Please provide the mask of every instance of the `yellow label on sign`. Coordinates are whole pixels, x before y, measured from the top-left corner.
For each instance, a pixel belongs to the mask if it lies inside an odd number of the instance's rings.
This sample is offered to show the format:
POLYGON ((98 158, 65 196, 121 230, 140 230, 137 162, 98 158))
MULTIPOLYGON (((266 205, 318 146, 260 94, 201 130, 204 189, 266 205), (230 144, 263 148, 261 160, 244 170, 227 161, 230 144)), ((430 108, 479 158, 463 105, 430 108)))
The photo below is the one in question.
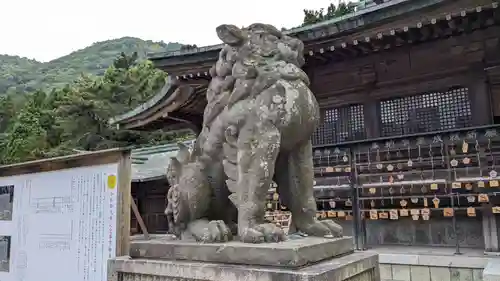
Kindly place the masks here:
POLYGON ((115 175, 112 175, 108 176, 107 180, 107 184, 109 189, 113 189, 115 188, 117 183, 117 179, 115 175))

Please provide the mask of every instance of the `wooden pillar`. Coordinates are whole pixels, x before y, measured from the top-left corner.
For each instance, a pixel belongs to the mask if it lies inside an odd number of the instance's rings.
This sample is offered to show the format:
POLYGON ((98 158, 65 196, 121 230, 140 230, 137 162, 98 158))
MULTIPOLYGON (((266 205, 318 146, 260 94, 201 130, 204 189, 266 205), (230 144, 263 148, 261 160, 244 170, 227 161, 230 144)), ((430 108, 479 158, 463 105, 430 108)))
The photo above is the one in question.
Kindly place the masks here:
POLYGON ((491 99, 485 74, 483 70, 476 69, 470 76, 469 74, 470 80, 467 86, 468 87, 470 104, 471 104, 471 112, 473 117, 472 124, 473 126, 477 126, 486 125, 491 123, 493 119, 491 99))
MULTIPOLYGON (((485 248, 485 252, 499 252, 500 250, 499 243, 498 222, 496 217, 489 211, 485 211, 487 212, 483 212, 482 219, 483 233, 485 248)), ((489 209, 491 210, 491 206, 489 209)))
POLYGON ((367 95, 367 100, 363 104, 364 120, 365 124, 366 138, 369 139, 377 138, 381 136, 380 123, 380 112, 378 104, 378 101, 372 98, 367 95))
POLYGON ((490 89, 491 105, 493 116, 500 116, 500 85, 490 85, 490 89))
MULTIPOLYGON (((147 202, 147 183, 141 182, 137 184, 136 194, 137 202, 137 210, 146 228, 148 228, 148 214, 145 208, 148 203, 147 202)), ((139 218, 135 218, 138 220, 138 224, 139 222, 139 218)), ((142 233, 142 228, 141 231, 142 233)))
POLYGON ((489 95, 489 100, 491 103, 489 107, 492 109, 492 116, 500 116, 500 66, 492 66, 494 67, 489 67, 485 69, 487 80, 486 88, 489 95))
POLYGON ((492 224, 492 247, 494 252, 500 252, 500 218, 497 216, 492 214, 490 220, 491 218, 492 224))

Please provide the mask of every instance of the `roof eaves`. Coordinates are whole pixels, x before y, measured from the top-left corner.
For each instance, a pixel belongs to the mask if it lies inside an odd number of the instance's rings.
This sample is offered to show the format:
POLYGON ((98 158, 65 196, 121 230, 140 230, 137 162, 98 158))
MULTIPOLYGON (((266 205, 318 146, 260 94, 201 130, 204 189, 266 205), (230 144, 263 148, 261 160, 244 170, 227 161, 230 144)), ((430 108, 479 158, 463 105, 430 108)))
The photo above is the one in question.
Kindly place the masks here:
POLYGON ((160 175, 156 176, 141 178, 133 178, 131 181, 135 183, 148 182, 160 180, 166 179, 166 175, 160 175))
MULTIPOLYGON (((133 149, 131 153, 132 153, 132 158, 134 155, 151 154, 151 152, 160 151, 177 151, 178 147, 177 143, 166 143, 166 144, 147 146, 139 148, 133 149)), ((193 145, 193 144, 195 140, 194 139, 190 139, 190 140, 181 141, 184 145, 189 146, 193 145)))
MULTIPOLYGON (((132 182, 143 182, 164 179, 166 175, 167 168, 171 157, 175 155, 179 149, 177 143, 169 143, 160 145, 144 147, 135 149, 132 150, 131 157, 133 162, 132 167, 132 182)), ((182 141, 185 145, 189 147, 193 145, 194 139, 182 141)))
POLYGON ((220 50, 224 45, 225 44, 215 44, 217 45, 212 45, 201 47, 185 50, 181 50, 170 52, 162 52, 152 53, 148 54, 148 59, 154 61, 152 60, 162 59, 170 57, 185 56, 190 55, 207 52, 220 50))
POLYGON ((118 124, 128 119, 138 115, 146 111, 156 104, 165 99, 170 97, 174 92, 178 85, 178 81, 175 78, 168 76, 162 89, 154 96, 142 104, 133 109, 122 114, 109 119, 108 123, 112 125, 118 124))
MULTIPOLYGON (((424 0, 420 1, 412 0, 391 0, 386 2, 362 9, 346 15, 317 23, 284 31, 284 34, 295 36, 301 33, 310 32, 332 26, 336 25, 338 26, 345 22, 351 22, 356 20, 355 24, 350 26, 346 29, 334 29, 333 32, 327 34, 323 34, 319 37, 311 38, 312 40, 341 33, 349 30, 361 27, 367 24, 376 22, 395 16, 401 15, 403 13, 391 13, 385 16, 377 17, 369 22, 363 21, 363 16, 407 3, 413 5, 411 10, 405 12, 409 12, 423 8, 446 1, 447 0, 424 0)), ((220 50, 224 44, 217 44, 186 50, 181 50, 173 52, 165 52, 148 54, 148 59, 153 61, 168 58, 174 57, 195 55, 197 54, 220 50)))

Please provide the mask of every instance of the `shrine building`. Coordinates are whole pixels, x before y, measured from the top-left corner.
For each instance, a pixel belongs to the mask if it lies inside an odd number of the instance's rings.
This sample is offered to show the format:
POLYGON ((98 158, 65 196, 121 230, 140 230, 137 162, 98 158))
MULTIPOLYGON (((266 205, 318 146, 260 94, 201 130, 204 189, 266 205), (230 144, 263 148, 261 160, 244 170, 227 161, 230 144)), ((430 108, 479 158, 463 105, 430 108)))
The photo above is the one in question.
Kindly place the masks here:
MULTIPOLYGON (((342 224, 347 235, 353 235, 358 250, 380 250, 382 279, 406 280, 412 273, 410 267, 418 266, 432 274, 444 274, 446 281, 457 271, 479 277, 488 260, 483 253, 498 253, 500 249, 500 75, 500 7, 490 0, 388 0, 383 1, 362 1, 354 13, 315 24, 289 30, 285 32, 304 41, 306 63, 303 68, 310 78, 311 87, 321 107, 321 122, 313 136, 316 192, 319 219, 332 218, 342 224), (439 247, 429 259, 428 247, 439 247)), ((156 67, 170 74, 163 89, 151 99, 130 112, 113 118, 112 123, 122 128, 141 130, 176 130, 187 129, 200 133, 206 98, 205 93, 210 80, 209 69, 216 62, 222 44, 163 54, 152 54, 150 59, 156 67)), ((155 182, 163 182, 163 190, 155 195, 160 209, 165 207, 165 199, 167 184, 161 171, 155 182)), ((279 195, 270 190, 268 208, 287 211, 279 202, 279 195)), ((151 204, 139 202, 152 199, 144 195, 137 204, 154 208, 151 204)), ((150 187, 142 183, 145 195, 150 187)), ((147 210, 139 208, 147 216, 147 210)), ((156 229, 167 229, 156 225, 156 229)))

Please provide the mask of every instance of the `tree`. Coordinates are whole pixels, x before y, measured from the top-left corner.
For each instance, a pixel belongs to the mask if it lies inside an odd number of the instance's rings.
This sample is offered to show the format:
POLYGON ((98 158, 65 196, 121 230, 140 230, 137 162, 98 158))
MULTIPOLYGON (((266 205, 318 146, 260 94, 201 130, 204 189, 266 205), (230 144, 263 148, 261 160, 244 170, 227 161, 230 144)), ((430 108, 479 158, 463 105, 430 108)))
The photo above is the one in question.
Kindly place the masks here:
POLYGON ((340 17, 350 13, 354 12, 356 4, 350 1, 347 3, 341 0, 337 7, 332 3, 327 7, 326 11, 322 8, 318 10, 310 10, 304 9, 304 17, 302 26, 313 24, 327 20, 340 17))
MULTIPOLYGON (((0 66, 6 65, 0 72, 0 136, 0 163, 9 163, 39 158, 73 153, 77 150, 96 150, 121 146, 158 143, 186 137, 185 136, 168 134, 160 130, 153 132, 142 132, 130 130, 122 130, 108 124, 109 118, 118 115, 134 108, 149 99, 161 89, 165 81, 166 73, 155 68, 151 62, 143 59, 147 50, 167 47, 162 44, 130 38, 123 38, 95 44, 86 49, 47 63, 42 63, 17 57, 0 56, 0 66), (131 49, 137 50, 128 56, 126 51, 131 49), (46 85, 50 85, 54 88, 48 91, 46 85), (75 80, 77 73, 83 73, 75 80), (119 51, 118 57, 111 61, 119 51), (102 54, 107 54, 105 61, 102 54)), ((337 5, 331 4, 325 9, 316 10, 304 10, 303 25, 311 24, 345 15, 354 11, 355 5, 351 2, 342 2, 337 5)), ((190 50, 198 46, 176 44, 175 49, 190 50)))
POLYGON ((10 122, 10 119, 14 116, 15 112, 15 108, 13 100, 11 95, 3 95, 5 96, 0 96, 0 132, 2 132, 6 131, 10 122))
POLYGON ((83 75, 71 85, 71 90, 66 94, 62 94, 60 99, 56 100, 55 113, 56 118, 55 126, 60 132, 60 145, 56 147, 53 154, 67 153, 68 149, 95 150, 155 142, 168 140, 166 133, 158 132, 154 134, 129 130, 119 130, 108 124, 108 120, 112 117, 134 108, 154 95, 163 86, 166 76, 164 72, 154 68, 151 62, 147 61, 136 63, 134 54, 130 57, 122 53, 112 66, 108 68, 102 77, 83 75))
POLYGON ((188 50, 192 50, 197 48, 197 45, 195 44, 192 45, 188 44, 189 45, 185 45, 181 46, 180 50, 183 51, 188 50))
POLYGON ((165 72, 155 69, 151 62, 147 61, 137 62, 137 54, 127 55, 123 52, 105 72, 101 77, 83 73, 77 80, 60 88, 49 91, 39 90, 30 94, 0 95, 0 163, 4 164, 40 158, 71 154, 78 150, 97 150, 116 147, 164 142, 176 137, 162 131, 150 132, 144 132, 129 130, 119 130, 114 126, 110 126, 108 122, 109 118, 127 111, 144 102, 158 92, 163 86, 166 76, 165 72), (22 103, 14 98, 19 96, 23 96, 22 103))
POLYGON ((36 97, 32 96, 26 103, 26 104, 13 121, 1 143, 2 149, 0 152, 0 161, 3 163, 7 163, 31 160, 43 157, 43 152, 48 148, 46 140, 47 133, 42 126, 40 122, 42 115, 39 108, 36 103, 36 97))
POLYGON ((132 56, 128 56, 123 52, 121 52, 120 56, 113 62, 113 66, 118 69, 128 69, 133 65, 136 63, 138 57, 138 53, 136 52, 133 53, 132 56))
POLYGON ((21 95, 41 89, 50 91, 51 88, 62 88, 66 83, 71 83, 78 78, 81 73, 97 75, 102 75, 106 70, 121 53, 131 55, 136 51, 139 63, 146 58, 148 53, 157 52, 168 52, 177 51, 184 45, 177 43, 172 43, 156 42, 129 37, 124 37, 117 39, 109 40, 95 43, 90 46, 74 52, 70 54, 48 62, 40 62, 26 58, 15 56, 4 55, 0 54, 0 95, 11 93, 21 95))

